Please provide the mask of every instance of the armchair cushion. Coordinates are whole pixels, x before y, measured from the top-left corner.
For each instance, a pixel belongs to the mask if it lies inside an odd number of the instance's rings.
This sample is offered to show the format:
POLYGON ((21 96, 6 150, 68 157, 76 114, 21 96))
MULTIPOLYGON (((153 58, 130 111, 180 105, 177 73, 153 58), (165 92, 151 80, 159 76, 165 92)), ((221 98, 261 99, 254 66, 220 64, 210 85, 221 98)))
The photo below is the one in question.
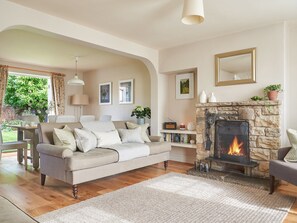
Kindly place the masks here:
POLYGON ((292 147, 285 157, 284 160, 287 162, 297 162, 297 131, 292 129, 288 129, 287 132, 288 137, 290 142, 292 146, 292 147))
POLYGON ((62 146, 58 146, 50 144, 38 144, 37 147, 37 151, 40 153, 44 154, 61 158, 65 158, 70 157, 73 155, 73 151, 67 148, 62 146))

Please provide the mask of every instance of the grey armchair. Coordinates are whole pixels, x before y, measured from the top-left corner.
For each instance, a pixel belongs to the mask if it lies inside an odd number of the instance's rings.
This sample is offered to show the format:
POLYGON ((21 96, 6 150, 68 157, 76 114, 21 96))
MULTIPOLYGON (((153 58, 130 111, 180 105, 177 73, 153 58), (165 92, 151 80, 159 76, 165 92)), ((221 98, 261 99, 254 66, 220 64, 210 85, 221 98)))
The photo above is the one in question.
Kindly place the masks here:
POLYGON ((271 160, 269 164, 270 184, 270 193, 268 194, 272 194, 274 191, 275 182, 275 178, 286 181, 292 184, 297 185, 297 163, 287 162, 284 161, 284 158, 291 148, 292 147, 286 147, 284 148, 280 148, 278 151, 278 159, 276 160, 271 160))

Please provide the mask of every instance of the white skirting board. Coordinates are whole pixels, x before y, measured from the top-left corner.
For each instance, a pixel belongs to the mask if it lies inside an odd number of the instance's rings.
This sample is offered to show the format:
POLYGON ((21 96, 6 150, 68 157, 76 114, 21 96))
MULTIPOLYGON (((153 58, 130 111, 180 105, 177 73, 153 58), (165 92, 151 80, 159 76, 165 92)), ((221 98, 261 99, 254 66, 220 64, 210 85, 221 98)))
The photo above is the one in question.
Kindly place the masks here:
POLYGON ((191 148, 187 148, 177 147, 172 146, 172 149, 170 153, 170 160, 182 162, 189 163, 193 164, 196 159, 196 149, 191 148))

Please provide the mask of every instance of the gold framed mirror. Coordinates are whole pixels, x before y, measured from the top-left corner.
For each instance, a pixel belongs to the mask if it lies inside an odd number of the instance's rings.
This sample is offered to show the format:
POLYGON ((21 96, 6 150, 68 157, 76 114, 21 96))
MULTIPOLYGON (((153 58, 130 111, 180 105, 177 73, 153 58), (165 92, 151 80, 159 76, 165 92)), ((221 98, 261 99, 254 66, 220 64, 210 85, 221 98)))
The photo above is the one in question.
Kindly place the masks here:
POLYGON ((241 50, 218 54, 215 55, 215 86, 222 86, 239 84, 256 83, 256 48, 245 49, 241 50))

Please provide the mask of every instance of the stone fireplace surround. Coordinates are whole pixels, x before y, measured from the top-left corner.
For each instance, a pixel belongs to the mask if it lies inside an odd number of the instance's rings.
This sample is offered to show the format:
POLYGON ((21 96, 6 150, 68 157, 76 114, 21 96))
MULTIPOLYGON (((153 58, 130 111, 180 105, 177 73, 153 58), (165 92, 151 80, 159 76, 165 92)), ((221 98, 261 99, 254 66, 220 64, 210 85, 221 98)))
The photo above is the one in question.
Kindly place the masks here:
MULTIPOLYGON (((209 132, 210 139, 212 143, 209 151, 205 149, 207 139, 206 138, 206 112, 217 115, 220 119, 231 120, 247 120, 249 123, 249 137, 250 155, 251 161, 256 161, 259 165, 252 169, 252 176, 259 177, 269 177, 269 160, 276 159, 277 157, 277 152, 280 147, 281 140, 280 137, 280 101, 248 101, 244 102, 228 102, 200 103, 196 105, 197 137, 196 162, 198 163, 213 155, 214 147, 215 125, 211 125, 209 132)), ((212 168, 218 170, 224 170, 224 164, 216 162, 212 162, 212 168)))

